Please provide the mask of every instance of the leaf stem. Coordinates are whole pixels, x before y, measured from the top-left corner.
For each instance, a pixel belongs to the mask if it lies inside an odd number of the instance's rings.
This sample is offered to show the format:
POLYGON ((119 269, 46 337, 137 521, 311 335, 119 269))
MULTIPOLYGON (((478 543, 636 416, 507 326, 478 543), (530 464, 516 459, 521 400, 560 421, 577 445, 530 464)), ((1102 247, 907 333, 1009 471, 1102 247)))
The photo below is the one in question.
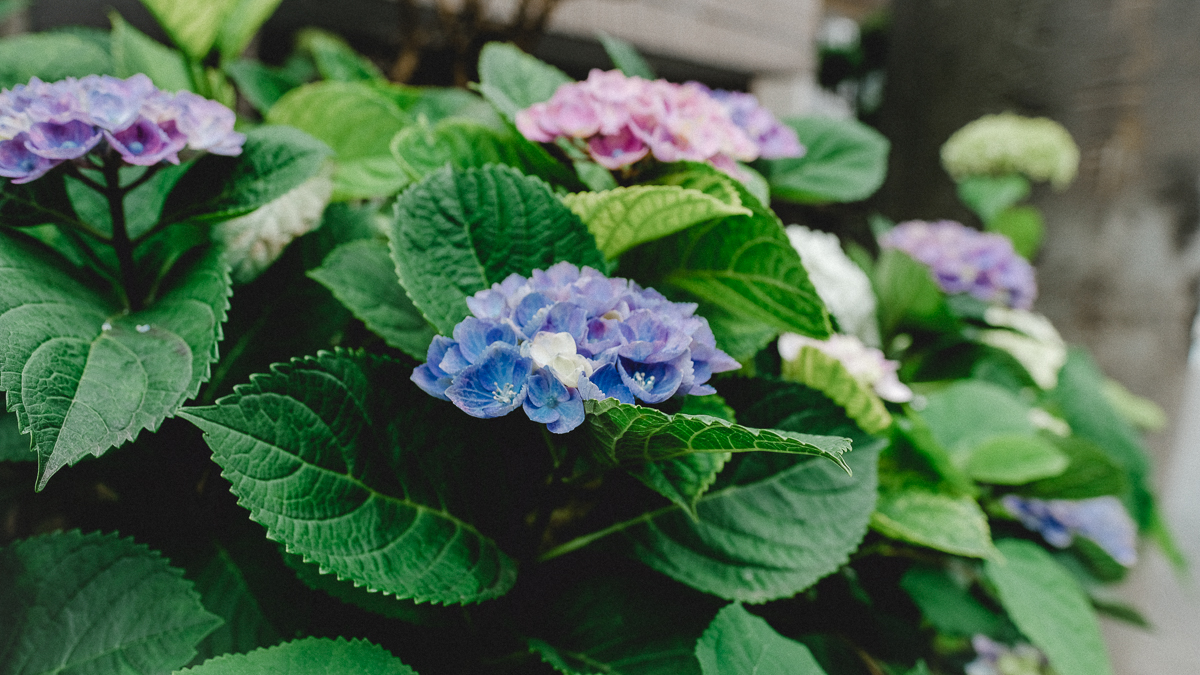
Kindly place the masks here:
POLYGON ((119 171, 122 161, 111 152, 104 160, 103 171, 105 179, 104 194, 108 201, 113 230, 111 242, 118 260, 122 290, 125 296, 127 308, 134 313, 142 309, 143 296, 138 289, 138 280, 133 255, 133 245, 128 235, 125 212, 124 199, 127 190, 120 185, 119 171))
POLYGON ((662 514, 679 509, 678 505, 673 504, 653 511, 644 513, 632 519, 621 521, 603 529, 586 534, 575 538, 540 554, 537 558, 538 562, 544 562, 572 552, 588 545, 593 542, 624 530, 628 528, 650 520, 662 514))

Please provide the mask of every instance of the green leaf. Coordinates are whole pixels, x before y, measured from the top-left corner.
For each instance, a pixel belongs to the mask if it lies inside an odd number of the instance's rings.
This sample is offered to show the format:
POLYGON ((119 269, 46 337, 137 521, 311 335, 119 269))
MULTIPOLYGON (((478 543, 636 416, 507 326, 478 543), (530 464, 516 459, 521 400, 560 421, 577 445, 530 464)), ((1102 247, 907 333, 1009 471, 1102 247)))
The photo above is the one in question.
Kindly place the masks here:
POLYGON ((107 51, 93 41, 78 35, 67 33, 35 33, 0 38, 0 88, 10 89, 17 84, 25 84, 33 77, 38 77, 44 81, 51 82, 70 77, 81 77, 91 74, 114 74, 112 59, 107 51))
POLYGON ((919 608, 924 618, 939 632, 967 637, 980 634, 1007 641, 1015 637, 1016 631, 1005 617, 987 608, 969 592, 967 588, 943 569, 919 565, 906 570, 899 584, 919 608))
POLYGON ((1154 495, 1150 488, 1151 472, 1149 458, 1136 430, 1114 409, 1104 393, 1104 375, 1089 355, 1080 348, 1072 348, 1068 354, 1068 361, 1059 372, 1059 385, 1052 395, 1061 410, 1063 419, 1068 423, 1076 436, 1092 442, 1126 473, 1132 493, 1126 498, 1126 505, 1142 530, 1149 527, 1156 515, 1154 495))
POLYGON ((282 0, 237 0, 233 8, 229 11, 216 36, 216 46, 223 62, 238 58, 251 42, 263 24, 274 12, 282 0))
MULTIPOLYGON (((627 471, 652 489, 694 514, 695 501, 716 481, 717 475, 732 457, 732 452, 719 453, 695 453, 671 459, 647 462, 637 467, 628 467, 627 471)), ((689 396, 685 398, 681 413, 692 416, 703 415, 717 418, 736 424, 734 411, 728 407, 719 395, 713 394, 704 396, 689 396)))
MULTIPOLYGON (((185 164, 172 166, 168 165, 159 170, 146 182, 126 194, 124 200, 127 231, 131 239, 136 240, 158 224, 167 195, 190 167, 185 164)), ((108 200, 103 194, 92 189, 76 178, 66 176, 66 191, 80 219, 106 235, 112 235, 112 223, 108 200)), ((124 167, 120 172, 121 183, 127 185, 143 175, 143 167, 124 167)), ((103 181, 98 172, 89 172, 94 180, 103 181)))
POLYGON ((654 569, 695 588, 729 600, 761 602, 795 595, 845 563, 864 537, 876 497, 876 464, 878 446, 859 447, 845 456, 853 476, 827 462, 759 452, 745 456, 731 474, 729 467, 721 475, 731 475, 729 485, 713 487, 696 502, 697 521, 676 505, 638 518, 642 522, 622 530, 638 558, 654 569))
POLYGON ((415 624, 426 625, 437 622, 434 613, 447 609, 428 604, 418 604, 413 601, 378 592, 371 591, 365 587, 357 586, 351 581, 338 579, 335 575, 322 573, 318 564, 305 562, 303 556, 282 552, 284 563, 296 573, 297 578, 309 588, 325 593, 343 602, 391 619, 397 619, 415 624))
POLYGON ((328 81, 307 84, 290 91, 278 100, 267 113, 266 120, 269 124, 288 125, 306 132, 334 149, 336 163, 334 200, 361 199, 393 195, 409 182, 409 177, 390 152, 389 145, 393 137, 412 121, 394 102, 366 83, 328 81))
POLYGON ((7 179, 0 186, 0 222, 9 227, 28 227, 47 223, 71 225, 82 222, 80 217, 75 211, 66 189, 66 172, 60 169, 50 172, 38 180, 18 185, 7 179))
POLYGON ((505 128, 506 123, 489 103, 477 94, 463 89, 432 86, 413 86, 401 85, 384 81, 372 81, 372 85, 377 91, 391 99, 415 121, 423 116, 432 124, 452 117, 476 122, 494 130, 499 131, 505 128))
POLYGON ((1112 671, 1096 617, 1086 595, 1072 576, 1038 545, 1022 540, 1009 539, 996 542, 1002 557, 989 560, 985 565, 986 574, 996 589, 1000 602, 1021 632, 1048 657, 1051 666, 1058 675, 1111 675, 1112 671))
POLYGON ((187 409, 180 414, 200 427, 240 502, 250 510, 253 519, 267 527, 268 535, 327 571, 371 589, 422 602, 465 603, 497 597, 507 591, 515 581, 516 563, 471 524, 448 512, 427 471, 441 462, 453 467, 465 462, 462 427, 428 424, 440 403, 408 382, 411 368, 367 354, 326 353, 273 366, 271 373, 259 375, 213 406, 187 409), (414 454, 432 452, 438 457, 419 459, 414 454))
POLYGON ((488 164, 507 164, 529 175, 535 175, 551 182, 574 188, 578 183, 570 171, 546 152, 541 146, 531 143, 507 127, 500 131, 472 120, 452 118, 443 120, 431 127, 423 120, 402 130, 392 139, 390 147, 394 157, 415 181, 449 164, 456 169, 480 168, 488 164))
POLYGON ((174 43, 196 62, 202 60, 212 48, 219 32, 232 12, 239 4, 238 0, 209 0, 205 2, 194 2, 187 0, 142 0, 143 4, 149 9, 174 43))
POLYGON ((702 415, 666 414, 653 408, 621 403, 611 398, 598 401, 585 401, 586 419, 590 433, 588 444, 592 460, 603 468, 633 466, 700 453, 711 454, 746 452, 767 452, 819 456, 828 459, 849 472, 843 457, 851 448, 851 439, 742 427, 719 418, 702 415))
POLYGON ((751 672, 757 675, 825 675, 825 671, 819 666, 806 646, 781 636, 763 619, 751 614, 739 603, 734 603, 721 610, 696 644, 696 655, 704 675, 743 675, 751 672))
POLYGON ((0 299, 0 330, 8 336, 0 353, 0 387, 6 391, 8 408, 16 412, 22 431, 31 432, 39 461, 38 490, 61 468, 133 439, 143 429, 153 430, 183 402, 196 394, 217 356, 217 344, 228 305, 229 281, 226 266, 214 251, 186 268, 150 308, 130 314, 115 300, 101 296, 61 270, 55 256, 21 236, 4 235, 0 237, 0 274, 5 278, 0 299))
POLYGON ((158 553, 115 535, 87 534, 72 530, 18 541, 0 550, 0 674, 35 673, 59 673, 63 675, 156 674, 185 665, 192 656, 196 644, 220 624, 220 619, 206 611, 180 570, 170 566, 158 553))
POLYGON ((195 664, 209 658, 229 653, 244 653, 258 648, 277 644, 282 638, 265 616, 239 568, 222 547, 217 551, 196 575, 195 586, 205 608, 225 622, 197 645, 197 656, 190 663, 195 664))
POLYGON ((328 255, 321 267, 310 271, 308 275, 325 286, 371 330, 382 337, 387 344, 401 350, 419 360, 424 360, 430 343, 437 333, 416 308, 401 286, 386 242, 376 239, 368 239, 343 244, 328 255))
POLYGON ((872 283, 879 302, 877 312, 879 319, 881 332, 886 338, 905 328, 917 328, 937 330, 952 329, 956 322, 947 304, 946 297, 937 285, 928 267, 895 249, 885 249, 881 254, 875 267, 872 283))
POLYGON ((1046 499, 1069 499, 1076 500, 1108 495, 1124 495, 1129 487, 1124 473, 1107 454, 1093 443, 1075 437, 1054 440, 1057 447, 1069 458, 1069 464, 1064 472, 1056 476, 1035 481, 1024 485, 1021 491, 1025 495, 1046 499))
POLYGON ((1012 243, 1017 253, 1030 260, 1037 254, 1044 236, 1044 223, 1041 213, 1037 208, 1030 206, 1021 206, 1007 209, 998 214, 987 226, 988 232, 995 232, 1006 236, 1012 243))
POLYGON ((163 45, 142 33, 114 12, 109 15, 112 26, 111 47, 114 73, 119 77, 126 78, 138 73, 145 73, 157 87, 165 91, 195 90, 185 55, 163 45))
POLYGON ((1029 196, 1031 189, 1028 179, 1019 174, 1008 174, 997 176, 970 176, 957 183, 957 191, 959 198, 987 224, 991 223, 997 215, 1029 196))
POLYGON ((899 489, 882 491, 871 521, 872 528, 888 537, 963 556, 985 558, 995 553, 986 516, 975 500, 968 496, 950 496, 918 487, 907 487, 899 489))
POLYGON ((571 78, 558 69, 522 51, 513 44, 493 42, 482 47, 479 64, 480 93, 511 121, 517 112, 536 103, 548 100, 561 85, 572 82, 571 78))
POLYGON ((1037 436, 1015 435, 1004 435, 991 438, 972 450, 966 464, 967 471, 975 481, 1003 485, 1021 485, 1032 481, 1061 475, 1069 465, 1069 458, 1050 442, 1037 436))
MULTIPOLYGON (((725 173, 705 164, 690 162, 682 162, 663 166, 665 172, 651 179, 652 184, 663 185, 671 185, 687 189, 697 190, 714 197, 727 204, 739 207, 744 205, 750 208, 752 204, 743 202, 743 196, 750 193, 734 179, 725 173)), ((763 211, 759 203, 759 212, 763 211)))
POLYGON ((784 123, 795 130, 806 151, 803 157, 767 160, 762 163, 774 197, 799 203, 853 202, 866 199, 881 186, 886 173, 889 142, 884 136, 870 127, 856 120, 821 117, 788 118, 784 123))
POLYGON ((631 44, 623 40, 614 37, 602 31, 597 31, 596 36, 603 46, 614 66, 627 76, 632 77, 638 77, 648 80, 655 80, 656 76, 653 70, 645 60, 631 44))
POLYGON ((584 223, 555 197, 546 184, 537 178, 525 176, 508 167, 494 165, 457 173, 448 167, 431 174, 404 192, 396 203, 396 217, 390 231, 392 254, 401 281, 414 303, 442 335, 450 335, 455 325, 469 314, 464 299, 514 273, 529 276, 533 269, 546 269, 561 260, 605 270, 605 263, 584 223))
POLYGON ((753 215, 740 215, 711 220, 629 251, 622 259, 622 270, 630 269, 639 281, 651 285, 661 282, 687 292, 699 299, 716 305, 748 321, 819 338, 829 337, 831 326, 827 312, 811 283, 798 254, 791 245, 778 218, 769 210, 764 208, 738 184, 706 179, 705 175, 716 170, 703 165, 685 164, 683 173, 698 174, 695 179, 668 174, 655 181, 695 188, 705 184, 720 191, 731 185, 737 191, 738 203, 751 209, 753 215))
POLYGON ((737 360, 744 363, 751 359, 777 337, 780 330, 773 326, 739 316, 711 303, 700 302, 696 313, 706 318, 713 333, 718 347, 737 360))
POLYGON ((176 671, 176 675, 271 675, 283 673, 290 675, 416 675, 416 672, 382 648, 365 641, 310 637, 245 654, 228 655, 209 660, 197 667, 176 671))
POLYGON ((204 222, 225 220, 246 214, 280 197, 316 174, 329 156, 329 148, 305 133, 285 127, 262 127, 249 131, 241 155, 230 157, 208 154, 196 161, 170 193, 163 208, 162 222, 198 221, 204 222))
POLYGON ((368 59, 354 51, 347 42, 337 35, 320 29, 308 28, 298 34, 296 40, 298 48, 311 54, 321 78, 328 81, 347 82, 378 80, 384 79, 383 73, 368 59))
POLYGON ((589 570, 587 574, 569 574, 567 584, 538 585, 547 599, 532 616, 533 624, 528 632, 530 649, 558 671, 570 675, 701 675, 700 666, 694 654, 695 644, 719 606, 716 600, 675 583, 665 581, 644 568, 629 569, 637 563, 609 559, 601 568, 589 570))
POLYGON ((0 414, 0 461, 34 461, 38 458, 31 448, 31 437, 21 434, 16 415, 11 413, 0 414))
POLYGON ((233 80, 242 96, 263 116, 282 96, 300 84, 258 61, 250 59, 236 59, 223 64, 223 71, 233 80))
POLYGON ((947 450, 956 461, 965 462, 975 448, 996 437, 1014 435, 1033 436, 1035 431, 1029 419, 1029 407, 1008 391, 997 385, 975 380, 960 381, 928 396, 926 406, 919 412, 938 444, 947 450))
POLYGON ((840 361, 811 346, 803 346, 796 358, 782 363, 781 374, 783 379, 800 383, 818 390, 846 409, 847 414, 867 433, 878 434, 892 425, 892 418, 882 401, 870 386, 865 385, 852 375, 840 361))
POLYGON ((606 257, 612 259, 634 246, 663 237, 707 221, 735 215, 753 215, 746 207, 729 205, 714 197, 699 191, 672 186, 635 186, 600 192, 586 192, 564 195, 563 200, 583 221, 596 238, 597 244, 606 257))

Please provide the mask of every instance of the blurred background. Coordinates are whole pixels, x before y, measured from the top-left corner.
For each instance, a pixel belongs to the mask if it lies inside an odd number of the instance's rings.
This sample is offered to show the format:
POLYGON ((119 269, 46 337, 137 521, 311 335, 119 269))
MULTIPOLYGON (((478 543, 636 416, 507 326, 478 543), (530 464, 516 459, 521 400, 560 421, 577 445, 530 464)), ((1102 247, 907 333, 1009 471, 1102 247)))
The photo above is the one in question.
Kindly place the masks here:
MULTIPOLYGON (((340 34, 397 82, 461 86, 474 80, 478 50, 487 40, 509 40, 580 79, 592 67, 611 67, 597 36, 599 30, 634 44, 663 78, 753 92, 778 115, 855 116, 881 130, 892 142, 889 172, 885 186, 867 202, 829 207, 777 206, 781 217, 869 244, 868 217, 879 212, 894 220, 950 218, 972 223, 939 161, 938 150, 952 132, 980 115, 1007 111, 1052 118, 1066 125, 1083 152, 1079 178, 1063 193, 1035 187, 1033 202, 1046 213, 1047 237, 1037 263, 1041 294, 1034 308, 1050 318, 1068 341, 1088 346, 1106 372, 1135 394, 1153 400, 1167 412, 1167 422, 1150 439, 1165 516, 1193 570, 1200 561, 1200 348, 1193 347, 1200 267, 1200 5, 1192 0, 496 0, 285 0, 249 49, 269 64, 284 60, 300 27, 317 26, 340 34)), ((1120 675, 1189 675, 1200 671, 1200 591, 1194 579, 1173 569, 1159 550, 1150 547, 1121 590, 1124 599, 1142 610, 1152 626, 1148 631, 1110 622, 1104 625, 1112 658, 1120 675)), ((152 37, 166 38, 138 0, 0 0, 0 36, 70 25, 107 26, 113 9, 152 37)))

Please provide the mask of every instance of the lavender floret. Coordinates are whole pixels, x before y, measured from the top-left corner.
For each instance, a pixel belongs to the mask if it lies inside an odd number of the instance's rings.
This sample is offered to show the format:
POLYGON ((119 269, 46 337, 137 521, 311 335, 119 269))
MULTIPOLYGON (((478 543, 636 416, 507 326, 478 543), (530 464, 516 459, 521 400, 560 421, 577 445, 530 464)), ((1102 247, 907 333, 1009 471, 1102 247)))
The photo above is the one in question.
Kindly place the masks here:
POLYGON ((1030 263, 1016 253, 1009 239, 1000 234, 980 232, 953 221, 911 221, 901 223, 881 238, 882 247, 900 250, 929 267, 942 290, 950 294, 967 293, 983 301, 997 303, 1020 309, 1030 309, 1037 292, 1034 271, 1030 263))
POLYGON ((483 418, 499 417, 521 407, 530 419, 545 424, 552 433, 566 433, 583 422, 583 401, 613 398, 625 403, 659 403, 676 396, 712 394, 715 390, 707 383, 712 374, 738 368, 740 364, 719 349, 705 319, 694 315, 696 305, 671 302, 655 291, 625 279, 607 278, 595 269, 562 262, 546 270, 534 270, 529 279, 515 274, 466 300, 472 314, 453 328, 453 339, 438 335, 429 347, 427 362, 414 370, 411 379, 428 394, 451 401, 466 413, 483 418))
POLYGON ((1137 560, 1137 527, 1119 500, 1111 495, 1081 500, 1044 500, 1007 495, 1001 499, 1002 505, 1028 529, 1039 532, 1047 542, 1058 548, 1067 548, 1073 541, 1075 536, 1082 536, 1092 540, 1115 560, 1126 567, 1132 566, 1137 560))

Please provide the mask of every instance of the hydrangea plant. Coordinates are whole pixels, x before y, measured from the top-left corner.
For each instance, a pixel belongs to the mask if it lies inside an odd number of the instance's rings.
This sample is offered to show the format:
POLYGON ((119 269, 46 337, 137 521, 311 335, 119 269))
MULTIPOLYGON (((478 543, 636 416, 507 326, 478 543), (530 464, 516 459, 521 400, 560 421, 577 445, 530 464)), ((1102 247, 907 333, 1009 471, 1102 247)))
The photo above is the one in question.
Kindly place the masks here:
POLYGON ((0 381, 10 414, 0 419, 0 569, 0 672, 373 673, 854 673, 1103 675, 1110 672, 1095 614, 1137 615, 1092 593, 1125 573, 1146 533, 1167 543, 1133 421, 1144 424, 1148 403, 1113 390, 1091 360, 1033 312, 1034 272, 1003 237, 948 223, 907 223, 847 254, 835 234, 784 226, 770 200, 807 204, 862 200, 883 180, 887 141, 855 121, 772 117, 751 95, 659 80, 629 45, 604 38, 623 72, 596 70, 582 83, 507 44, 485 47, 476 91, 394 85, 336 35, 306 31, 285 69, 238 57, 275 4, 145 2, 179 50, 158 44, 115 16, 111 35, 71 32, 3 39, 0 49, 42 49, 51 73, 32 73, 0 94, 0 331, 0 381))

